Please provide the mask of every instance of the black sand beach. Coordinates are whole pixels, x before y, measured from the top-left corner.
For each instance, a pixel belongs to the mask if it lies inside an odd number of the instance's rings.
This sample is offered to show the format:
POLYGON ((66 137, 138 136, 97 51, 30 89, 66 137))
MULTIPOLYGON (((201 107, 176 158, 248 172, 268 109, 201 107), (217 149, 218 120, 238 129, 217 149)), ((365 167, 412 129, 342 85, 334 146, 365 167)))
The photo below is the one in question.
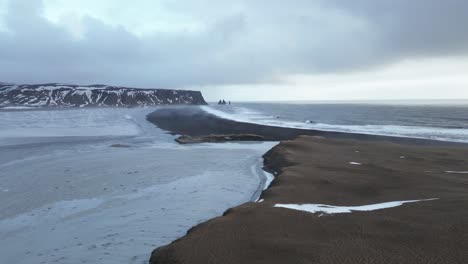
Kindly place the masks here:
POLYGON ((270 187, 261 196, 262 202, 244 204, 226 211, 224 216, 216 218, 192 228, 186 236, 153 252, 150 263, 363 263, 468 263, 468 174, 455 172, 468 171, 468 148, 462 144, 403 138, 396 138, 268 127, 225 120, 201 112, 196 107, 189 112, 182 108, 152 113, 147 118, 162 128, 175 133, 192 135, 250 133, 263 136, 268 139, 285 140, 265 155, 265 169, 275 173, 275 179, 270 187), (439 199, 406 204, 398 207, 372 211, 337 214, 313 213, 274 207, 275 204, 323 204, 339 206, 359 206, 394 201, 429 199, 439 199), (302 134, 314 135, 297 137, 302 134))
POLYGON ((325 131, 279 127, 269 126, 251 123, 239 122, 221 118, 203 111, 199 106, 175 106, 173 107, 166 107, 152 113, 147 116, 147 120, 155 124, 160 128, 168 131, 173 134, 185 135, 194 137, 211 135, 242 134, 253 134, 261 136, 270 141, 291 140, 301 135, 320 136, 338 139, 348 139, 372 141, 385 141, 403 144, 457 146, 462 143, 458 143, 411 138, 383 136, 325 131))

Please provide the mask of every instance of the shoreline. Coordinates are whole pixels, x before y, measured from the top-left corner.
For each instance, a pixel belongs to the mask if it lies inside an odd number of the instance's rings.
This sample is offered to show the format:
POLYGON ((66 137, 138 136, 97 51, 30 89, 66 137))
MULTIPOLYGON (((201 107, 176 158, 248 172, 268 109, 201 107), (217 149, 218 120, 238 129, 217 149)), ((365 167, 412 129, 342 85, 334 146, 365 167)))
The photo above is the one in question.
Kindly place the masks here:
MULTIPOLYGON (((258 187, 254 194, 252 194, 251 202, 258 202, 261 198, 263 191, 264 191, 269 188, 269 187, 274 180, 274 175, 266 170, 265 169, 265 159, 262 157, 258 162, 257 164, 251 167, 252 173, 253 174, 258 175, 260 182, 258 187)), ((277 146, 276 144, 272 149, 277 146)), ((262 156, 265 156, 266 152, 265 154, 262 156)))
MULTIPOLYGON (((468 181, 464 174, 450 173, 446 171, 463 172, 468 166, 468 162, 458 157, 468 155, 468 151, 463 143, 441 142, 429 140, 397 140, 379 136, 355 138, 337 133, 323 133, 327 135, 302 136, 293 140, 286 138, 292 134, 280 135, 284 141, 274 147, 265 154, 263 170, 276 176, 269 188, 261 192, 260 202, 250 202, 227 210, 223 215, 191 228, 185 236, 153 251, 150 263, 286 263, 291 262, 302 263, 426 263, 433 261, 440 263, 461 263, 468 259, 468 239, 462 235, 468 228, 464 223, 468 216, 468 212, 456 210, 468 207, 467 187, 468 181), (360 206, 401 201, 395 208, 335 215, 317 214, 284 208, 275 208, 276 204, 323 204, 347 206, 360 206), (439 199, 404 205, 409 200, 433 199, 439 199), (397 166, 388 165, 394 162, 397 166)), ((207 132, 206 128, 199 129, 188 126, 181 128, 177 126, 170 132, 175 133, 188 129, 194 134, 207 132)), ((161 117, 153 118, 153 123, 166 130, 168 126, 161 117), (157 123, 163 120, 162 127, 157 123)), ((247 127, 243 123, 234 127, 234 133, 247 127)), ((198 121, 214 117, 198 116, 192 113, 198 121)), ((215 132, 226 131, 222 124, 221 129, 209 126, 215 132)))
POLYGON ((198 106, 177 106, 173 107, 165 107, 148 114, 146 118, 149 122, 174 135, 183 135, 193 137, 198 137, 212 135, 247 134, 257 135, 263 137, 265 141, 272 141, 291 140, 302 135, 316 136, 337 139, 341 139, 358 140, 376 142, 392 142, 394 143, 426 146, 468 146, 468 143, 448 141, 444 141, 433 139, 406 137, 401 137, 380 135, 353 133, 319 130, 283 127, 271 126, 260 124, 241 122, 223 118, 207 112, 198 106))

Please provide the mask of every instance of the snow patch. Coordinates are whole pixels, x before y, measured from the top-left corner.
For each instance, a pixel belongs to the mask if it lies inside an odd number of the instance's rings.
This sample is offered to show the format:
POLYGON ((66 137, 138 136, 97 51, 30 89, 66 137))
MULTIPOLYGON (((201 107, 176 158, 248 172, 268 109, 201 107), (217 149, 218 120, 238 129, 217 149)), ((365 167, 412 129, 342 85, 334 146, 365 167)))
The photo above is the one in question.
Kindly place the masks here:
POLYGON ((468 171, 445 171, 445 173, 460 174, 468 174, 468 171))
POLYGON ((318 212, 326 214, 351 213, 357 211, 371 211, 397 207, 407 203, 412 203, 424 201, 430 201, 440 199, 438 198, 430 198, 432 199, 413 200, 401 201, 397 201, 382 203, 359 206, 337 206, 321 204, 275 204, 274 207, 284 208, 312 213, 318 213, 318 212))
POLYGON ((4 107, 0 109, 9 110, 22 110, 31 109, 35 109, 35 107, 23 106, 6 106, 8 107, 4 107))
POLYGON ((264 170, 264 174, 266 178, 266 180, 263 190, 266 190, 270 185, 274 179, 274 176, 272 174, 265 171, 264 170))
POLYGON ((59 85, 57 86, 40 86, 34 90, 38 91, 53 91, 59 89, 73 89, 72 87, 68 86, 59 85))
POLYGON ((350 165, 358 165, 358 166, 362 165, 362 163, 356 162, 349 162, 350 165))

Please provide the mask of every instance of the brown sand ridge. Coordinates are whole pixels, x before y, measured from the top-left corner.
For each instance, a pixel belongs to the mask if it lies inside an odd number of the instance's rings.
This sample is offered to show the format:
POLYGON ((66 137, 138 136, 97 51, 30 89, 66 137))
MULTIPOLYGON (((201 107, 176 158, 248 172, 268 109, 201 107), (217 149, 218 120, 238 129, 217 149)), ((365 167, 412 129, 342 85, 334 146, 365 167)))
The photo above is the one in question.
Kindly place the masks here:
POLYGON ((331 263, 409 263, 441 264, 468 263, 468 174, 448 173, 444 171, 468 171, 468 148, 464 146, 445 146, 407 145, 378 141, 361 141, 303 136, 295 140, 283 142, 265 155, 265 164, 267 169, 278 173, 270 188, 262 193, 262 203, 248 203, 228 210, 224 215, 192 228, 186 236, 153 252, 150 263, 154 264, 197 263, 331 263), (405 204, 398 207, 367 212, 357 212, 342 214, 324 215, 273 207, 277 203, 305 203, 347 206, 365 205, 393 201, 422 199, 440 198, 436 200, 405 204), (363 165, 351 165, 350 162, 357 162, 363 165))

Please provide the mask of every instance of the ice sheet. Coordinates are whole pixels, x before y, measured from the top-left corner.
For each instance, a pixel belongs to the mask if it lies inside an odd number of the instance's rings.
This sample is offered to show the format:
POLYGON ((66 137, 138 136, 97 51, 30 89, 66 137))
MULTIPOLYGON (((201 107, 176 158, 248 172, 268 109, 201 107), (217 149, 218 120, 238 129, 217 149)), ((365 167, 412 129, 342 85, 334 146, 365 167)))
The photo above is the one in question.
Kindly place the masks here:
POLYGON ((124 116, 139 115, 143 112, 149 113, 154 109, 129 109, 107 108, 97 108, 95 109, 84 109, 25 111, 0 111, 0 138, 50 137, 93 136, 132 136, 137 135, 141 132, 137 124, 124 116))
POLYGON ((145 120, 146 112, 153 110, 136 109, 81 109, 81 110, 18 112, 11 114, 0 113, 9 127, 23 131, 22 137, 13 140, 7 133, 0 134, 0 139, 8 143, 0 148, 0 229, 0 263, 59 263, 64 264, 87 263, 146 263, 152 250, 170 242, 185 234, 188 229, 199 223, 220 215, 229 208, 254 199, 259 190, 263 190, 266 179, 261 172, 261 156, 277 143, 254 143, 202 144, 191 146, 180 146, 173 141, 174 137, 163 132, 145 120), (31 127, 41 130, 44 136, 38 140, 33 132, 29 131, 31 127), (69 129, 59 132, 60 137, 46 131, 58 127, 69 129), (129 148, 112 148, 112 144, 128 144, 129 148), (122 129, 127 136, 115 137, 121 133, 117 129, 122 129), (51 120, 48 124, 40 120, 51 120), (79 137, 65 137, 71 134, 79 137), (96 138, 94 132, 102 136, 96 138))

